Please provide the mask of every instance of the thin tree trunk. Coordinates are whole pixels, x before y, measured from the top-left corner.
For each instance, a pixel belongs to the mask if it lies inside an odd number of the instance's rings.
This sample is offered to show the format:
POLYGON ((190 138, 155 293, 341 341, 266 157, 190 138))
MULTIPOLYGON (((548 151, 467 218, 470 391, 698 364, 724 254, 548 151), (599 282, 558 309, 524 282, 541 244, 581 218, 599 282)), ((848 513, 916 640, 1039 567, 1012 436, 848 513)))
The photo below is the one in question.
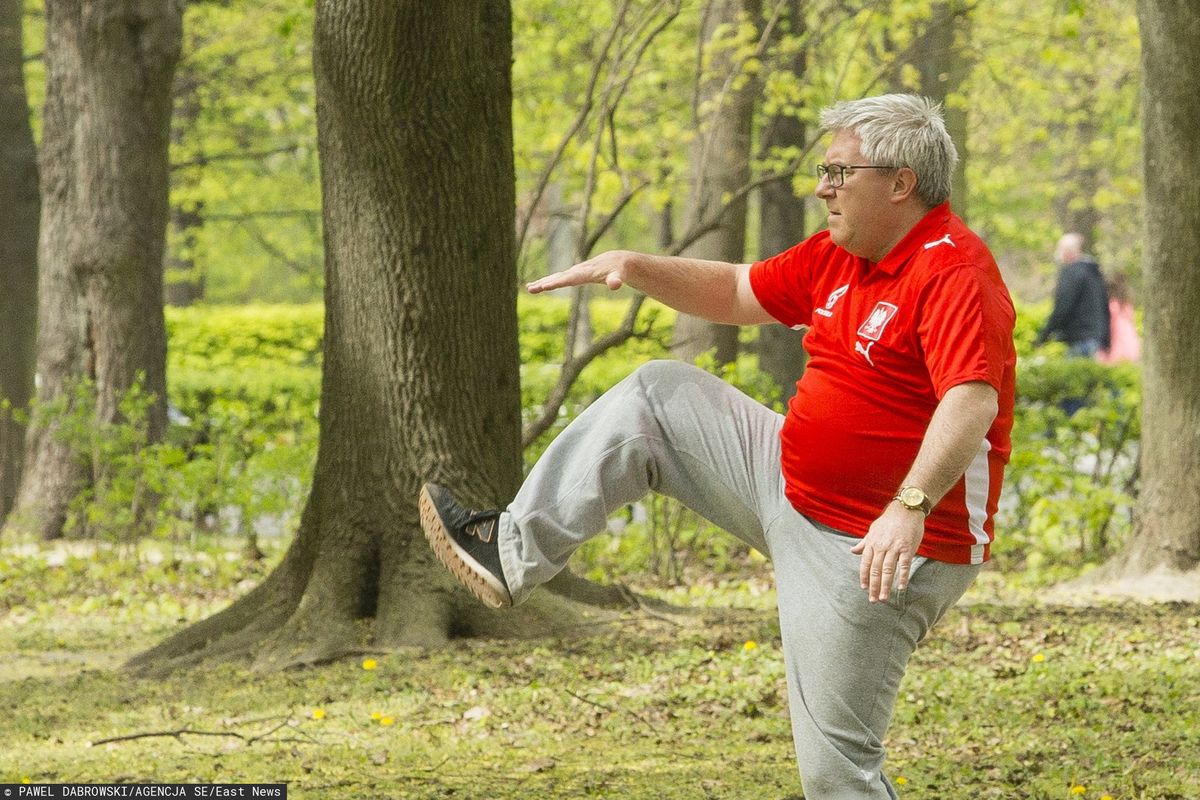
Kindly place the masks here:
POLYGON ((0 183, 0 311, 4 334, 4 345, 0 349, 0 525, 4 521, 13 505, 21 472, 25 430, 17 415, 25 410, 33 393, 37 297, 37 250, 40 208, 36 151, 30 124, 30 115, 23 72, 22 19, 22 0, 0 0, 0 164, 4 165, 0 183))
MULTIPOLYGON (((767 258, 784 251, 799 242, 805 235, 805 200, 794 194, 791 177, 764 184, 759 191, 760 204, 759 233, 759 258, 767 258)), ((806 363, 806 353, 802 345, 802 333, 776 324, 763 326, 759 329, 758 350, 760 367, 777 382, 785 404, 793 395, 806 363)), ((804 125, 795 113, 783 111, 772 116, 763 129, 761 147, 768 154, 772 148, 804 147, 806 134, 804 125)), ((788 0, 788 19, 791 36, 800 36, 805 31, 802 0, 788 0)), ((788 68, 799 79, 804 80, 808 52, 802 50, 794 55, 788 68)))
MULTIPOLYGON (((711 107, 702 116, 690 156, 692 179, 685 215, 685 229, 713 216, 726 203, 726 197, 750 183, 750 160, 755 84, 752 80, 737 81, 734 76, 739 67, 729 56, 713 55, 709 68, 700 75, 700 108, 711 107)), ((714 347, 716 360, 720 365, 736 359, 738 348, 738 329, 734 326, 716 324, 680 313, 675 324, 672 352, 680 359, 691 360, 714 347)), ((729 204, 722 216, 718 228, 704 235, 683 252, 683 256, 741 264, 745 256, 746 214, 747 206, 744 198, 729 204)), ((719 28, 757 19, 761 2, 757 0, 713 0, 704 20, 701 36, 706 48, 710 47, 719 28)))
POLYGON ((972 63, 970 56, 971 6, 966 0, 939 0, 932 5, 931 16, 922 45, 916 56, 922 94, 942 104, 946 127, 958 150, 959 160, 952 178, 951 200, 955 212, 963 218, 967 219, 968 191, 966 169, 968 150, 968 105, 961 96, 965 89, 972 63))
POLYGON ((182 632, 130 663, 139 668, 171 666, 207 659, 251 655, 260 670, 322 661, 371 647, 436 646, 462 635, 528 635, 563 630, 581 621, 575 605, 543 592, 518 609, 502 614, 481 606, 435 562, 420 530, 415 498, 423 480, 442 481, 476 506, 497 506, 511 499, 521 479, 520 408, 516 310, 515 213, 511 128, 511 12, 507 0, 437 4, 420 1, 318 0, 314 51, 326 249, 325 336, 318 460, 298 535, 282 563, 264 584, 223 612, 182 632))
MULTIPOLYGON (((171 205, 169 215, 170 234, 164 265, 164 300, 167 305, 183 307, 203 299, 205 286, 204 276, 197 269, 195 254, 197 238, 204 224, 203 205, 198 203, 186 205, 176 202, 171 205)), ((195 126, 200 116, 202 105, 198 92, 202 77, 193 71, 187 70, 177 74, 174 91, 175 99, 171 131, 172 145, 179 146, 188 130, 195 126)), ((195 180, 203 167, 174 175, 176 181, 195 180)))
POLYGON ((1196 268, 1196 255, 1200 250, 1200 162, 1194 157, 1200 141, 1200 95, 1194 90, 1200 75, 1200 9, 1190 0, 1140 0, 1139 13, 1142 41, 1143 152, 1145 176, 1145 244, 1143 255, 1146 343, 1143 374, 1141 481, 1132 542, 1119 561, 1127 574, 1147 573, 1162 567, 1178 571, 1195 570, 1200 563, 1200 419, 1200 350, 1194 345, 1200 338, 1200 272, 1196 268))
MULTIPOLYGON (((156 400, 145 423, 151 442, 160 439, 165 426, 165 331, 162 309, 162 262, 167 209, 167 156, 173 70, 178 59, 181 36, 181 7, 177 0, 148 0, 137 5, 114 0, 48 0, 47 5, 47 88, 40 157, 42 202, 37 363, 39 404, 70 397, 81 379, 94 380, 96 417, 102 424, 118 420, 120 401, 137 380, 156 400)), ((88 478, 80 456, 56 435, 56 420, 36 414, 27 436, 26 467, 11 521, 48 538, 60 535, 70 500, 88 478)))

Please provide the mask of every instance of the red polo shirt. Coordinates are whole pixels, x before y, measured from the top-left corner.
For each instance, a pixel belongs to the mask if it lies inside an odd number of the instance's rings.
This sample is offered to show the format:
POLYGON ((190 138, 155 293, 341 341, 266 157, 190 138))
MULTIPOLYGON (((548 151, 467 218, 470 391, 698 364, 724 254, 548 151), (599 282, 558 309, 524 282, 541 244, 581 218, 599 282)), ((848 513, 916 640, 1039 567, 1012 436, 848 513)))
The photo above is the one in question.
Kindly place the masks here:
POLYGON ((779 255, 752 265, 749 279, 758 300, 769 313, 787 326, 810 326, 804 342, 811 358, 788 409, 781 434, 783 471, 787 497, 798 511, 831 527, 861 537, 893 497, 915 459, 934 410, 947 390, 964 382, 985 381, 999 392, 999 413, 966 472, 929 516, 919 555, 952 563, 980 563, 987 560, 1004 469, 1009 457, 1015 386, 1014 307, 994 260, 984 243, 944 204, 933 209, 876 265, 835 246, 825 230, 779 255))

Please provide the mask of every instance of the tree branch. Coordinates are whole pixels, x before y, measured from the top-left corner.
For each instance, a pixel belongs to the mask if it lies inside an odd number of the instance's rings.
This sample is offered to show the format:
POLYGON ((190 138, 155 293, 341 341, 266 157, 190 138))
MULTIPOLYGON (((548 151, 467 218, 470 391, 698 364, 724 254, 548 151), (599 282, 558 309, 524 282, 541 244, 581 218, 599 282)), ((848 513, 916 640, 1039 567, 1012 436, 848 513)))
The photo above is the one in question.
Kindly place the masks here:
POLYGON ((173 170, 195 167, 202 167, 218 161, 249 160, 254 160, 284 153, 293 153, 300 149, 302 145, 298 142, 290 145, 262 151, 244 152, 234 151, 208 156, 203 155, 188 161, 172 163, 169 168, 173 170))
POLYGON ((517 239, 517 253, 521 252, 534 214, 549 184, 551 176, 561 161, 567 147, 586 121, 594 105, 594 94, 596 85, 610 49, 617 36, 628 8, 629 2, 625 0, 618 11, 612 27, 602 47, 601 53, 594 63, 584 95, 584 101, 574 121, 563 136, 539 178, 525 214, 521 222, 517 239))
POLYGON ((572 386, 585 367, 602 354, 638 335, 635 327, 638 314, 646 298, 640 294, 632 300, 620 327, 615 331, 595 340, 580 354, 566 356, 558 380, 544 402, 542 415, 526 427, 522 436, 522 446, 527 447, 552 426, 572 386))

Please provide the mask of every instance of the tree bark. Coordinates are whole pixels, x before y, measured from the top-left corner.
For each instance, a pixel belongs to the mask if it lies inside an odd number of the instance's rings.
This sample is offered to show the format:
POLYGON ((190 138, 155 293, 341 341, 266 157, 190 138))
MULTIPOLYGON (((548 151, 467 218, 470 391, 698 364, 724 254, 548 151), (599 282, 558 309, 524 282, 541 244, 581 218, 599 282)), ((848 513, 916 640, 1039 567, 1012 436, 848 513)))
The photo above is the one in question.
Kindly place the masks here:
POLYGON ((32 132, 23 69, 22 24, 22 0, 0 0, 0 164, 4 164, 0 183, 0 287, 0 318, 6 338, 0 350, 0 525, 4 521, 13 505, 21 472, 25 430, 16 413, 25 411, 33 392, 37 298, 37 250, 40 207, 36 151, 32 132))
MULTIPOLYGON (((171 205, 169 214, 170 236, 167 243, 164 266, 164 302, 168 305, 179 307, 189 306, 203 299, 205 287, 204 275, 198 271, 195 256, 198 236, 204 224, 203 206, 199 203, 186 205, 176 202, 171 205)), ((183 69, 176 77, 174 89, 175 99, 171 130, 171 141, 176 147, 182 142, 186 132, 197 124, 202 110, 202 101, 199 95, 202 76, 193 69, 183 69)), ((202 174, 199 169, 195 171, 188 170, 174 176, 175 182, 195 180, 202 174)))
POLYGON ((1146 342, 1143 371, 1141 482, 1132 541, 1124 555, 1118 557, 1125 574, 1147 573, 1162 567, 1174 571, 1195 570, 1200 564, 1200 420, 1200 350, 1194 345, 1200 338, 1200 274, 1195 265, 1200 246, 1200 164, 1194 156, 1200 141, 1200 95, 1194 90, 1200 75, 1200 9, 1189 0, 1140 0, 1139 15, 1142 43, 1143 151, 1145 178, 1145 243, 1143 254, 1146 342))
MULTIPOLYGON (((710 66, 699 75, 700 87, 698 95, 702 113, 690 156, 691 184, 685 215, 685 230, 716 215, 726 204, 726 197, 749 184, 751 141, 755 87, 754 80, 745 80, 741 85, 734 77, 740 66, 728 55, 717 53, 712 56, 710 66)), ((718 324, 680 313, 675 324, 672 351, 678 359, 690 360, 715 347, 716 362, 723 365, 736 359, 738 348, 738 327, 718 324)), ((745 256, 746 202, 744 198, 730 203, 721 214, 719 227, 700 238, 682 253, 689 257, 741 264, 745 256)), ((710 49, 719 28, 736 25, 743 19, 757 20, 761 0, 713 0, 704 20, 701 36, 705 49, 710 49)))
MULTIPOLYGON (((145 423, 151 442, 160 439, 165 426, 165 330, 162 308, 162 267, 168 191, 167 160, 172 75, 180 52, 182 4, 176 0, 149 0, 136 4, 115 0, 49 0, 46 4, 46 100, 40 156, 42 211, 37 359, 39 405, 72 396, 82 378, 94 380, 96 417, 102 424, 118 420, 120 401, 137 380, 156 400, 145 423)), ((69 502, 88 477, 80 457, 55 435, 56 421, 37 413, 28 431, 24 474, 10 521, 49 539, 61 534, 69 502)))
MULTIPOLYGON (((805 235, 805 200, 795 195, 790 177, 764 184, 760 189, 759 258, 767 258, 784 251, 799 242, 805 235)), ((759 330, 758 351, 760 367, 778 383, 784 404, 795 394, 797 382, 803 373, 807 355, 802 344, 802 333, 778 324, 761 326, 759 330)), ((770 117, 763 129, 761 147, 768 154, 772 148, 804 148, 806 135, 805 126, 796 114, 782 111, 770 117)), ((799 0, 789 0, 787 11, 791 36, 801 36, 804 31, 803 3, 799 0)), ((807 50, 801 50, 792 59, 788 67, 798 78, 803 79, 807 65, 807 50)))
POLYGON ((334 659, 364 647, 436 646, 462 635, 529 635, 563 630, 582 620, 576 606, 544 592, 506 614, 489 610, 460 588, 434 560, 420 530, 415 498, 422 481, 438 480, 478 507, 502 505, 513 496, 521 478, 520 411, 516 308, 515 195, 511 132, 511 12, 508 0, 478 0, 441 4, 412 0, 318 0, 314 53, 326 249, 325 332, 319 451, 312 487, 295 541, 279 567, 255 590, 216 616, 191 627, 130 662, 134 668, 170 667, 205 659, 252 656, 257 669, 273 669, 334 659))

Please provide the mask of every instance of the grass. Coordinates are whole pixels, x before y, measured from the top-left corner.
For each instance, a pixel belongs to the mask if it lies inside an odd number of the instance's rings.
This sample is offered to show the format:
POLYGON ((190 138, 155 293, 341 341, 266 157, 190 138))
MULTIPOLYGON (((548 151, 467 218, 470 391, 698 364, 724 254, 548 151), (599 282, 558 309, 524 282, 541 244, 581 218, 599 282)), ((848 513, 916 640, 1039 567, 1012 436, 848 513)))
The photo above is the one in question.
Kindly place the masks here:
MULTIPOLYGON (((224 605, 270 569, 218 551, 124 552, 103 549, 74 556, 40 548, 8 549, 0 562, 0 782, 116 782, 120 781, 287 782, 292 798, 697 798, 799 798, 785 705, 783 664, 766 566, 750 567, 725 581, 692 576, 699 590, 641 586, 668 599, 700 606, 694 613, 667 617, 637 612, 587 638, 515 642, 469 641, 447 650, 393 652, 302 671, 257 675, 229 665, 156 679, 132 677, 116 669, 123 659, 167 633, 224 605)), ((889 772, 908 798, 1200 798, 1200 607, 1183 605, 1045 606, 1028 594, 1013 603, 1002 575, 989 573, 920 648, 906 678, 889 737, 889 772)))

